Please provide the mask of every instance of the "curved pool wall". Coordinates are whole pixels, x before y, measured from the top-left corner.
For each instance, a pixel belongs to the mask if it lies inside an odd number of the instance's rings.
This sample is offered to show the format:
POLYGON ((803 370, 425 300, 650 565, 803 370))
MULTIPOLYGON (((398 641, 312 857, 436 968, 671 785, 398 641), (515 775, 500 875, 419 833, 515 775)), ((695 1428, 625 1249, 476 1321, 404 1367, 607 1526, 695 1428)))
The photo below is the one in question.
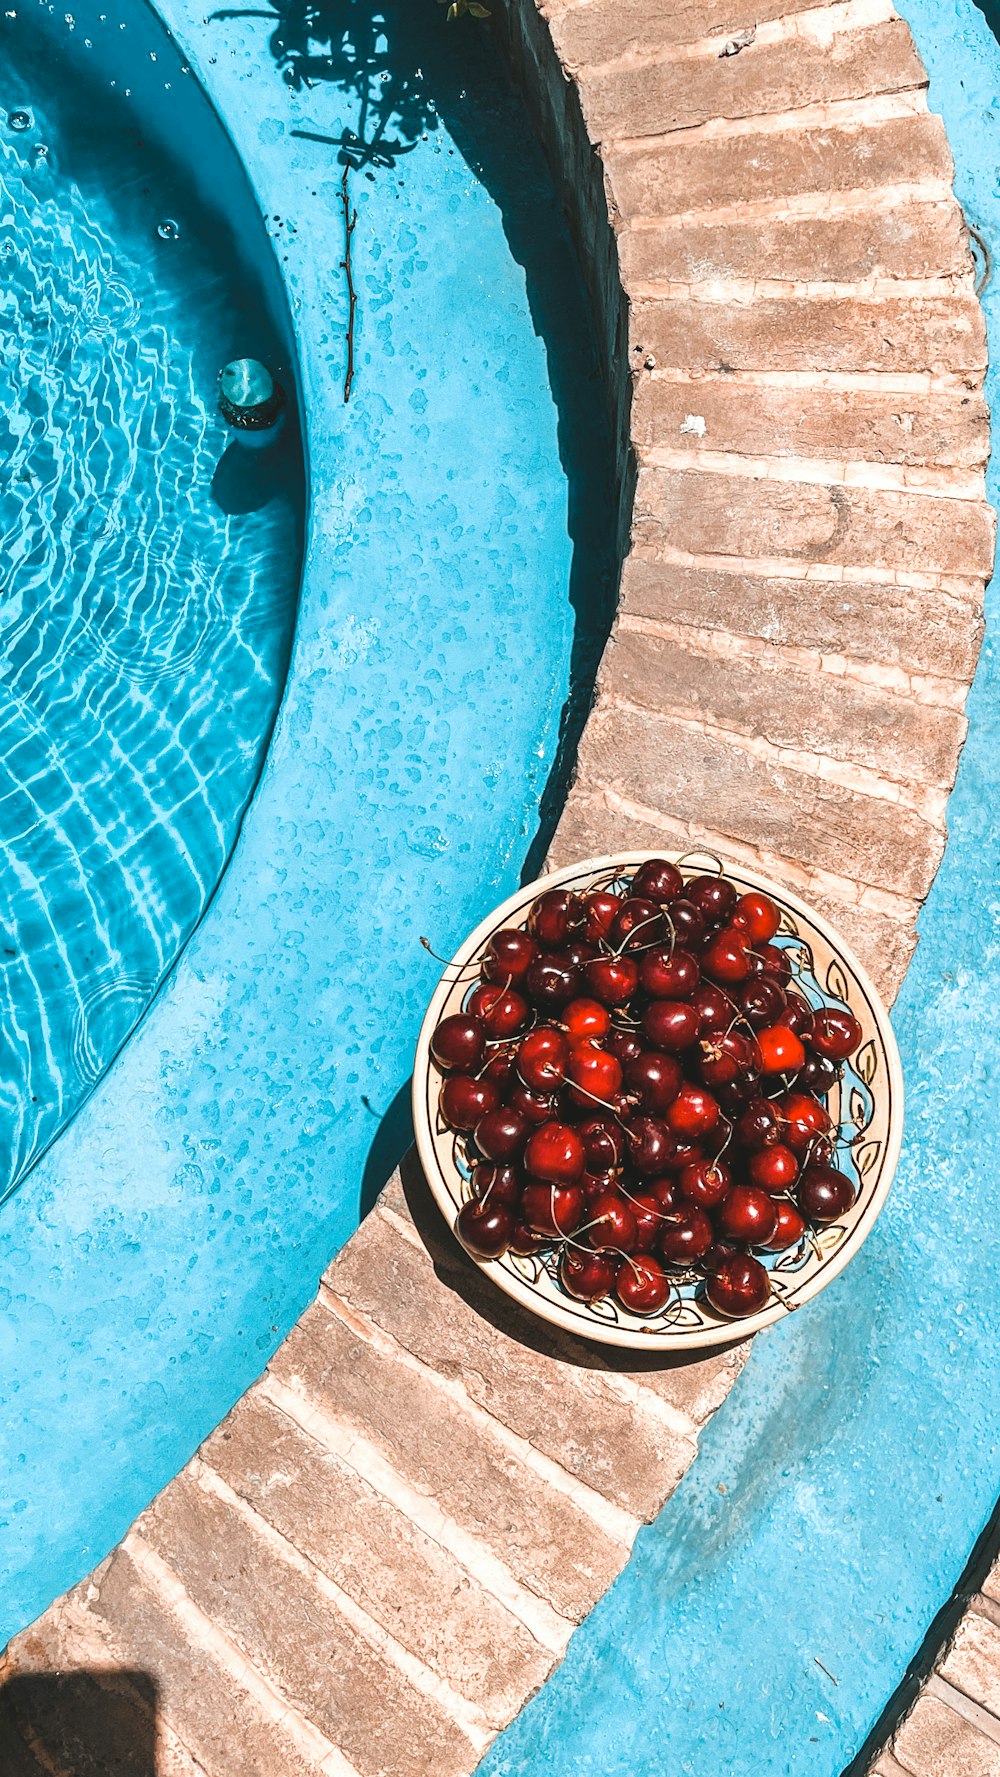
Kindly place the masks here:
MULTIPOLYGON (((719 1777, 838 1777, 855 1758, 957 1583, 1000 1493, 1000 1414, 995 1359, 1000 1243, 996 1206, 1000 1177, 1000 1034, 996 1014, 1000 959, 996 885, 1000 877, 1000 673, 995 584, 988 595, 986 638, 968 706, 970 730, 948 811, 948 849, 920 921, 920 943, 893 1014, 908 1086, 907 1130, 899 1176, 877 1229, 853 1265, 816 1302, 756 1339, 746 1369, 701 1438, 697 1459, 658 1520, 640 1534, 629 1566, 572 1640, 563 1666, 491 1749, 479 1768, 483 1777, 719 1777)), ((907 0, 900 6, 931 76, 930 106, 943 115, 956 163, 956 193, 995 260, 1000 248, 1000 187, 983 143, 996 141, 1000 107, 1000 49, 971 0, 907 0)), ((994 277, 983 293, 992 357, 986 388, 995 413, 1000 392, 1000 290, 994 277)), ((993 505, 1000 503, 1000 468, 994 453, 987 482, 993 505)))
POLYGON ((408 1138, 400 1111, 417 1025, 439 967, 419 947, 422 932, 447 951, 518 878, 555 762, 568 688, 600 651, 612 587, 613 454, 576 264, 523 110, 493 64, 488 37, 406 8, 339 7, 312 19, 322 38, 301 37, 294 10, 282 38, 272 17, 216 16, 181 3, 162 10, 233 136, 259 196, 291 299, 312 481, 307 555, 286 692, 257 792, 214 900, 146 1017, 80 1113, 0 1212, 0 1643, 102 1556, 246 1388, 312 1296, 320 1270, 351 1231, 408 1138), (355 391, 345 407, 340 146, 344 138, 366 137, 352 182, 359 309, 355 391), (360 70, 330 40, 343 24, 359 35, 360 70))
POLYGON ((0 367, 0 551, 4 564, 0 617, 4 695, 0 723, 0 1202, 59 1133, 130 1033, 203 911, 227 860, 258 774, 284 683, 301 570, 304 479, 295 419, 265 461, 234 463, 215 398, 219 365, 240 350, 262 356, 291 387, 291 330, 267 239, 237 157, 159 24, 150 17, 135 76, 128 34, 116 30, 98 68, 85 43, 100 21, 85 5, 72 30, 54 31, 46 7, 10 8, 0 20, 0 254, 5 272, 0 367), (219 183, 210 206, 202 182, 155 133, 155 109, 141 89, 154 71, 178 93, 179 134, 200 166, 213 158, 219 183))

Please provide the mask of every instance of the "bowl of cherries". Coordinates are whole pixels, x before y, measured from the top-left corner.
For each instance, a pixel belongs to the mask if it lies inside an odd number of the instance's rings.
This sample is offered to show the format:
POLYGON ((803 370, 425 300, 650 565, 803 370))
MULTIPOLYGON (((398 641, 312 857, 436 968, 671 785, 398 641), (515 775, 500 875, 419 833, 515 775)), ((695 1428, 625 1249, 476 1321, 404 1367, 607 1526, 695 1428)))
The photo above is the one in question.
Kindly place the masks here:
POLYGON ((477 928, 449 964, 428 1008, 417 1049, 412 1100, 418 1149, 433 1195, 465 1250, 504 1291, 540 1317, 580 1336, 620 1346, 678 1351, 722 1344, 756 1331, 805 1303, 836 1276, 864 1241, 883 1205, 899 1155, 903 1110, 902 1075, 889 1017, 864 969, 834 930, 791 892, 748 870, 699 853, 674 858, 633 851, 565 868, 520 890, 477 928))

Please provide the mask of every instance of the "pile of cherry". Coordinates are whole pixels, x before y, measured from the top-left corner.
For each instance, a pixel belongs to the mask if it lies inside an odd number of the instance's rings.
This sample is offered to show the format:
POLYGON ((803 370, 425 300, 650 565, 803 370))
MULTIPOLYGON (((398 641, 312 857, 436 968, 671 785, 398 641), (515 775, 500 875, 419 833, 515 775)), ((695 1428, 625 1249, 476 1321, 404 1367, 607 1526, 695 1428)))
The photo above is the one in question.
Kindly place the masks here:
POLYGON ((680 1280, 703 1277, 707 1301, 725 1317, 753 1315, 768 1302, 772 1281, 754 1251, 772 1255, 800 1244, 810 1230, 837 1221, 855 1202, 855 1183, 833 1164, 836 1134, 825 1100, 863 1036, 858 1020, 844 1006, 814 1010, 795 988, 788 954, 772 942, 779 928, 779 908, 762 892, 741 893, 722 873, 684 878, 674 863, 653 858, 626 884, 544 892, 532 904, 525 928, 498 929, 482 954, 479 979, 460 1013, 442 1018, 431 1040, 432 1057, 443 1074, 439 1115, 465 1145, 472 1193, 457 1217, 457 1234, 479 1260, 557 1248, 559 1282, 570 1296, 589 1303, 614 1294, 625 1308, 642 1316, 663 1312, 680 1280))

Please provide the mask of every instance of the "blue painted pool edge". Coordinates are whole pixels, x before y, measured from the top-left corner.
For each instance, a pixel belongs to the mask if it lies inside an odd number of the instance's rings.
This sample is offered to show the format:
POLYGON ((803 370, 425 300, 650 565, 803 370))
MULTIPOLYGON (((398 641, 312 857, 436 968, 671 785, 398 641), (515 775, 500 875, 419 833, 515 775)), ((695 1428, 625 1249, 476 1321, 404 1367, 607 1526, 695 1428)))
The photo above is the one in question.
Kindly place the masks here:
MULTIPOLYGON (((908 1131, 900 1173, 882 1221, 859 1258, 823 1296, 786 1324, 759 1337, 739 1382, 703 1435, 697 1460, 659 1519, 639 1535, 629 1567, 572 1639, 563 1665, 481 1761, 479 1777, 777 1777, 838 1777, 859 1750, 955 1586, 1000 1492, 1000 1410, 994 1378, 1000 1267, 996 1209, 1000 1128, 995 1081, 1000 1068, 1000 702, 995 584, 988 592, 986 640, 969 703, 970 732, 949 809, 949 844, 920 925, 921 941, 894 1014, 908 1086, 908 1131)), ((970 0, 904 0, 901 6, 931 76, 930 107, 942 114, 955 156, 957 196, 996 260, 1000 247, 1000 182, 985 144, 1000 142, 1000 49, 970 0)), ((1000 285, 991 281, 983 295, 991 352, 986 396, 999 409, 1000 285)), ((987 478, 991 500, 1000 499, 1000 466, 994 453, 987 478)))

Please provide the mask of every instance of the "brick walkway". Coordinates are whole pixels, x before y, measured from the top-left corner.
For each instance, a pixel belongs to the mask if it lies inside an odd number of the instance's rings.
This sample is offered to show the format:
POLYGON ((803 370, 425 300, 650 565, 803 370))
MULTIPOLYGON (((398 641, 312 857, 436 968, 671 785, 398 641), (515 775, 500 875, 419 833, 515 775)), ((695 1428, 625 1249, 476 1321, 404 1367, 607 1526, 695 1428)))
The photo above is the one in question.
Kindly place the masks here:
MULTIPOLYGON (((501 24, 568 196, 604 337, 609 386, 617 403, 623 488, 621 609, 554 852, 556 862, 626 846, 711 844, 799 887, 846 932, 891 998, 913 949, 915 916, 940 859, 994 539, 982 481, 989 434, 981 391, 986 341, 941 123, 926 112, 925 79, 907 29, 883 0, 824 5, 755 0, 751 35, 728 0, 511 0, 501 24)), ((318 1296, 257 1385, 100 1568, 11 1645, 0 1673, 0 1769, 21 1777, 461 1777, 561 1657, 570 1633, 624 1564, 638 1526, 657 1512, 694 1456, 698 1431, 739 1371, 740 1350, 684 1367, 610 1367, 608 1355, 549 1339, 486 1286, 443 1231, 413 1171, 397 1181, 327 1273, 318 1296)), ((978 1777, 1000 1770, 1000 1744, 929 1692, 878 1768, 883 1777, 978 1777)), ((990 1599, 945 1663, 942 1679, 985 1710, 997 1706, 988 1645, 1000 1641, 1000 1612, 990 1599)))

